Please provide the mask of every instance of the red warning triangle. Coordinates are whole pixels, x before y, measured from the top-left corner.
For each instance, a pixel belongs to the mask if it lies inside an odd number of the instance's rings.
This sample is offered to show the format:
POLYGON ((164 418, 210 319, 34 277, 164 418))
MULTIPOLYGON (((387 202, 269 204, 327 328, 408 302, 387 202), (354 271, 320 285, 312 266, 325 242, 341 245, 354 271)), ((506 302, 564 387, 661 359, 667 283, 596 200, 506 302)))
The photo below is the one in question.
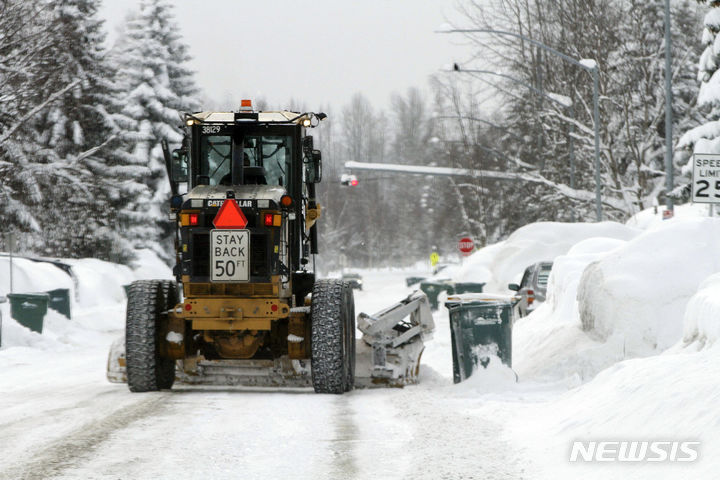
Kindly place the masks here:
POLYGON ((219 210, 213 221, 214 226, 219 229, 244 229, 248 222, 245 216, 235 200, 227 198, 219 210))

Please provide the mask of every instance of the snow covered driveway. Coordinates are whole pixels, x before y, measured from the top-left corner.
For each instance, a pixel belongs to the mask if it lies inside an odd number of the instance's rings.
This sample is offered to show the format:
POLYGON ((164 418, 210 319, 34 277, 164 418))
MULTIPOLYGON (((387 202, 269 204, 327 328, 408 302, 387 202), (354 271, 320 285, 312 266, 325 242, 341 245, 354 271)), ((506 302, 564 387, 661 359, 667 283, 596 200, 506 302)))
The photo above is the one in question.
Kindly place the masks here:
MULTIPOLYGON (((358 390, 342 396, 318 395, 306 390, 175 387, 172 392, 131 394, 124 385, 112 385, 105 380, 105 365, 109 346, 119 330, 87 331, 83 339, 84 344, 49 350, 15 347, 0 354, 0 479, 93 478, 310 478, 317 479, 410 478, 415 479, 530 478, 522 453, 502 440, 502 425, 512 409, 504 401, 484 403, 469 401, 473 391, 453 388, 446 313, 440 311, 438 330, 422 358, 426 368, 421 385, 402 389, 358 390)), ((409 290, 404 285, 405 272, 364 273, 366 290, 357 294, 357 311, 373 312, 403 297, 409 290)), ((124 311, 117 305, 79 313, 74 321, 82 325, 102 317, 104 324, 122 325, 124 311)))

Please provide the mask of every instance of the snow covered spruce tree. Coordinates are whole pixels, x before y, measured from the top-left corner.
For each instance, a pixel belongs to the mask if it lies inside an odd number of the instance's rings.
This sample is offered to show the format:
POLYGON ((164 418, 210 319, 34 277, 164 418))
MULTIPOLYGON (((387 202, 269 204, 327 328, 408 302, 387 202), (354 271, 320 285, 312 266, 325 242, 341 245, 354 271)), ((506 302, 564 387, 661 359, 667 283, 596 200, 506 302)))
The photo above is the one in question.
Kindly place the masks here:
POLYGON ((119 214, 127 235, 137 247, 153 248, 160 255, 167 258, 172 248, 162 244, 163 240, 169 240, 171 228, 165 214, 170 192, 160 141, 167 140, 171 147, 180 145, 181 139, 179 111, 196 111, 199 105, 195 98, 198 91, 187 63, 190 59, 187 46, 182 42, 177 25, 173 18, 171 5, 163 0, 147 0, 142 3, 139 14, 128 17, 124 32, 113 49, 112 57, 119 74, 120 89, 124 92, 125 105, 121 112, 128 118, 124 126, 129 132, 129 143, 122 155, 125 171, 132 176, 121 195, 121 202, 125 205, 119 214))
POLYGON ((5 231, 20 230, 39 231, 39 224, 26 205, 40 201, 41 194, 35 183, 35 172, 25 169, 33 164, 30 153, 33 149, 34 138, 27 126, 27 122, 42 102, 31 83, 32 71, 37 68, 37 53, 49 47, 51 42, 43 35, 45 23, 44 5, 13 0, 0 3, 0 212, 5 222, 5 231))
POLYGON ((33 118, 32 125, 36 131, 40 150, 35 153, 36 161, 46 164, 54 174, 38 178, 43 196, 37 215, 41 229, 37 249, 48 255, 77 256, 93 256, 115 260, 126 260, 131 253, 118 234, 116 209, 112 201, 117 191, 117 179, 111 169, 115 150, 121 144, 116 125, 118 105, 115 99, 114 72, 105 58, 103 21, 97 18, 99 0, 50 0, 47 5, 49 28, 45 31, 53 40, 47 51, 51 63, 46 63, 40 71, 34 73, 35 83, 41 91, 58 92, 70 83, 76 85, 33 118))
POLYGON ((696 0, 701 4, 706 4, 708 8, 704 16, 701 44, 705 47, 698 61, 697 81, 701 82, 697 101, 702 119, 701 125, 697 126, 686 131, 678 141, 676 159, 682 164, 682 172, 685 177, 685 182, 676 182, 680 185, 675 190, 676 197, 687 198, 690 194, 690 178, 692 174, 692 163, 691 158, 693 153, 720 153, 720 75, 718 71, 720 66, 720 14, 720 0, 696 0))
POLYGON ((110 257, 119 250, 114 211, 108 203, 113 191, 105 171, 113 148, 117 146, 113 116, 112 85, 107 81, 114 76, 104 58, 102 23, 96 16, 98 0, 48 0, 40 2, 7 1, 0 6, 0 62, 1 68, 0 104, 3 110, 0 140, 0 156, 4 162, 0 190, 4 212, 11 229, 19 230, 22 248, 47 255, 110 257))

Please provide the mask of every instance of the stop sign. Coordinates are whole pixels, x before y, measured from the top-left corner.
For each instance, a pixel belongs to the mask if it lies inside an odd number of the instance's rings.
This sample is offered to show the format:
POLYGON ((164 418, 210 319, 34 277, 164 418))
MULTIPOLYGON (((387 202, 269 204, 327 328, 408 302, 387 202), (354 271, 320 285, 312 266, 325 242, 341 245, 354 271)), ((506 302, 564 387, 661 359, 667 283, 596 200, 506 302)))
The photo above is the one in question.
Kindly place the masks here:
POLYGON ((458 244, 458 248, 462 253, 467 254, 473 251, 474 247, 474 244, 472 239, 468 237, 464 237, 459 240, 458 244))

